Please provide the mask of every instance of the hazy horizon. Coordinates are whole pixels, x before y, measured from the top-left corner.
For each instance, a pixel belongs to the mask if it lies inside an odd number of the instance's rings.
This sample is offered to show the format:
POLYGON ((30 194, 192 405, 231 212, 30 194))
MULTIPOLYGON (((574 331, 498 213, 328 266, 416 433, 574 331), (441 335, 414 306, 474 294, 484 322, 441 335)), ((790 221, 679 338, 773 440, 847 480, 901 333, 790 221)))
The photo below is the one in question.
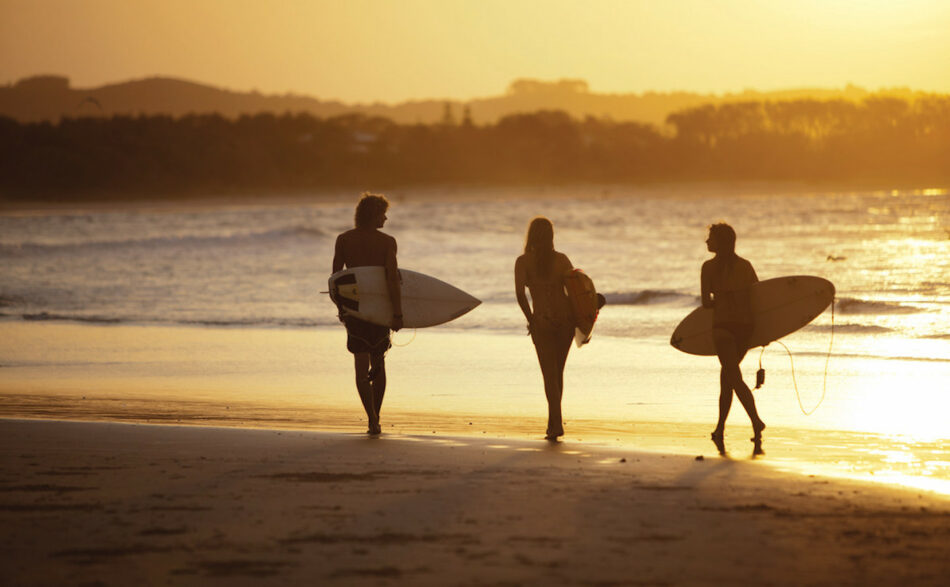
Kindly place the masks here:
POLYGON ((276 6, 208 0, 123 3, 118 0, 91 0, 80 4, 47 0, 4 0, 0 5, 0 84, 42 74, 64 75, 81 89, 148 77, 172 77, 235 91, 304 95, 352 103, 394 103, 427 99, 470 100, 501 93, 515 79, 583 79, 595 94, 629 94, 683 92, 716 95, 787 90, 843 88, 851 84, 873 91, 894 88, 950 93, 949 59, 950 41, 942 32, 950 28, 950 4, 932 0, 912 0, 899 4, 878 0, 855 0, 758 3, 738 0, 709 3, 692 0, 668 3, 606 1, 590 6, 568 1, 464 2, 446 3, 420 0, 392 3, 357 0, 345 3, 289 1, 276 6))
POLYGON ((805 94, 844 93, 853 90, 870 94, 897 92, 902 93, 919 93, 950 94, 950 90, 943 92, 905 86, 892 86, 873 88, 847 83, 836 86, 803 86, 768 88, 750 87, 719 92, 706 92, 683 89, 660 90, 647 88, 640 91, 619 92, 606 92, 590 86, 587 80, 566 78, 544 79, 516 78, 494 91, 479 96, 465 97, 439 96, 422 96, 410 99, 389 101, 378 99, 359 101, 351 101, 300 92, 271 92, 258 89, 240 89, 219 85, 206 80, 159 74, 138 76, 132 78, 109 80, 100 84, 86 85, 80 84, 72 77, 62 72, 40 71, 15 79, 0 81, 0 87, 13 87, 25 80, 48 77, 68 79, 70 90, 77 91, 98 90, 103 88, 150 80, 167 80, 197 85, 221 91, 242 94, 257 92, 266 97, 276 97, 291 96, 329 102, 334 101, 353 106, 373 105, 396 106, 414 102, 445 101, 463 103, 495 98, 512 94, 511 85, 517 82, 529 82, 552 87, 562 82, 580 82, 588 85, 587 94, 603 96, 633 96, 686 94, 717 99, 746 94, 805 94))

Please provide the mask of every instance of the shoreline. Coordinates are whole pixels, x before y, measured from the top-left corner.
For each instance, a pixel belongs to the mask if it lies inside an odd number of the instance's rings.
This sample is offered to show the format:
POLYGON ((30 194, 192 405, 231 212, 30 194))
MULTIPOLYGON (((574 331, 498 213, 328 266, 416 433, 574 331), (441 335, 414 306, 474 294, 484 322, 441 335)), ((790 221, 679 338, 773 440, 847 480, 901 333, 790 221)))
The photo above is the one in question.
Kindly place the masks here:
MULTIPOLYGON (((749 432, 731 423, 726 430, 727 456, 718 455, 708 436, 708 423, 592 420, 565 420, 566 435, 554 445, 564 447, 625 452, 639 452, 681 458, 733 462, 754 461, 767 468, 795 477, 822 476, 826 478, 871 485, 887 489, 925 492, 935 498, 950 499, 950 485, 945 462, 927 462, 927 455, 934 459, 945 458, 945 446, 942 440, 926 441, 851 431, 829 431, 768 427, 765 436, 765 455, 753 457, 751 443, 746 442, 749 432)), ((56 410, 44 408, 45 415, 11 413, 0 409, 0 422, 27 423, 99 424, 259 432, 342 435, 367 438, 365 418, 357 405, 351 408, 321 408, 275 416, 272 410, 242 410, 238 405, 229 414, 210 416, 205 411, 143 414, 113 413, 55 415, 56 410)), ((545 420, 542 416, 522 419, 481 414, 458 415, 428 411, 424 412, 383 414, 383 438, 415 437, 439 442, 464 439, 476 442, 546 443, 543 433, 545 420)))
POLYGON ((561 584, 682 584, 744 582, 790 585, 818 583, 902 585, 942 585, 950 575, 948 548, 950 501, 928 494, 812 475, 797 477, 750 460, 702 459, 568 442, 553 444, 538 440, 388 435, 373 440, 361 434, 126 424, 5 420, 0 427, 0 519, 4 527, 0 577, 8 584, 105 583, 179 584, 316 582, 345 585, 555 582, 561 584))
MULTIPOLYGON (((345 350, 343 329, 257 330, 250 337, 246 329, 40 323, 3 323, 0 332, 8 341, 0 385, 0 418, 135 422, 363 433, 367 425, 353 385, 351 358, 345 350)), ((816 417, 802 417, 794 390, 782 383, 782 370, 770 371, 770 386, 755 395, 768 426, 765 436, 766 463, 805 475, 811 472, 950 494, 950 456, 940 410, 931 410, 922 421, 912 401, 901 413, 887 399, 905 371, 851 381, 851 374, 874 364, 839 360, 840 376, 829 382, 833 391, 816 417)), ((540 439, 545 428, 546 407, 538 367, 529 342, 522 336, 493 333, 432 331, 393 353, 387 365, 391 381, 382 413, 386 433, 540 439)), ((695 457, 719 458, 708 438, 717 414, 716 365, 637 341, 601 337, 568 361, 564 402, 566 442, 592 443, 695 457)), ((749 423, 739 406, 734 406, 726 427, 727 449, 737 458, 746 458, 751 450, 749 423)), ((809 370, 799 364, 799 382, 820 393, 821 370, 809 370)), ((939 381, 946 369, 940 363, 928 371, 913 365, 913 375, 939 381)), ((806 406, 818 398, 805 395, 806 406)))

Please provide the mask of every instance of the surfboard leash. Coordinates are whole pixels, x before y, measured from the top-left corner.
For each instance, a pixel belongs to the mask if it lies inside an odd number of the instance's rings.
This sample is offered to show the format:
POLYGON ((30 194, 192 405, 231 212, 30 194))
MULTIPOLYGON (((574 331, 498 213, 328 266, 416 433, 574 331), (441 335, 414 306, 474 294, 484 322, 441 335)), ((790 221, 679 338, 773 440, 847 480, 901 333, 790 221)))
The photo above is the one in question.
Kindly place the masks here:
POLYGON ((415 338, 417 333, 417 329, 413 327, 413 334, 409 341, 403 344, 398 344, 394 342, 391 342, 392 346, 397 347, 405 347, 412 343, 413 342, 415 338))
MULTIPOLYGON (((806 411, 802 402, 795 372, 793 355, 790 350, 784 343, 779 340, 773 341, 781 345, 786 351, 789 357, 794 388, 800 409, 804 415, 809 416, 815 413, 826 397, 827 385, 828 369, 833 346, 835 329, 835 298, 833 298, 831 305, 831 331, 828 350, 826 354, 826 359, 823 376, 823 384, 821 397, 816 405, 810 411, 806 411)), ((762 347, 759 359, 759 371, 757 374, 757 384, 755 389, 758 389, 764 382, 764 369, 762 369, 762 356, 766 347, 762 347)))

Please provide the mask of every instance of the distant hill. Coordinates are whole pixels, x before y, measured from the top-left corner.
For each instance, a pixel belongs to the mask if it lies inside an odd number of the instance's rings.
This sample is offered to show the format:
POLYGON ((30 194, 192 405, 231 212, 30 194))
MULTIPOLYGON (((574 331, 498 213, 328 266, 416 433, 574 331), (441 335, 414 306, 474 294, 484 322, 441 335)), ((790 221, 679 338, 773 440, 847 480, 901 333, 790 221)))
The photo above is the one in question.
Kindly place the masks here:
POLYGON ((10 86, 0 87, 0 115, 8 116, 22 122, 57 121, 63 117, 166 114, 177 118, 192 113, 200 114, 217 112, 229 118, 262 112, 306 111, 322 117, 332 116, 350 111, 349 106, 336 102, 322 102, 313 98, 291 95, 264 95, 254 92, 244 93, 225 90, 179 79, 156 77, 85 89, 71 87, 68 78, 57 76, 38 76, 21 80, 10 86))
MULTIPOLYGON (((577 118, 593 117, 652 124, 662 127, 669 113, 704 104, 719 104, 731 102, 791 100, 809 98, 823 100, 842 99, 856 102, 870 95, 870 91, 850 85, 842 89, 808 89, 762 92, 748 90, 740 93, 723 95, 682 92, 630 94, 603 94, 590 92, 586 82, 580 80, 540 81, 526 79, 514 81, 503 95, 463 101, 436 99, 398 103, 349 104, 293 94, 269 95, 253 92, 236 92, 179 79, 155 77, 92 88, 72 88, 67 77, 44 75, 24 79, 0 88, 0 114, 22 122, 57 121, 64 117, 166 114, 176 118, 189 114, 218 113, 229 118, 264 112, 304 112, 323 118, 352 113, 386 117, 402 124, 461 121, 467 117, 477 124, 493 123, 506 115, 543 110, 562 110, 577 118)), ((926 94, 903 88, 874 93, 910 99, 926 94)))

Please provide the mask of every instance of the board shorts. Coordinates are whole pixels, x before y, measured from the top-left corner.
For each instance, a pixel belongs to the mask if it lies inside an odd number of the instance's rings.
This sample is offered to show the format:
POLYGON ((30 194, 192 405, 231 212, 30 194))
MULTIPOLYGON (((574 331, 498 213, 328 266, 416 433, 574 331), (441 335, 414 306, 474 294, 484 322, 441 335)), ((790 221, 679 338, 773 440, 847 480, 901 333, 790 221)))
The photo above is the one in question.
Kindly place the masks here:
POLYGON ((384 354, 391 346, 390 335, 390 327, 370 323, 351 316, 344 316, 343 321, 347 331, 347 349, 352 353, 384 354))

